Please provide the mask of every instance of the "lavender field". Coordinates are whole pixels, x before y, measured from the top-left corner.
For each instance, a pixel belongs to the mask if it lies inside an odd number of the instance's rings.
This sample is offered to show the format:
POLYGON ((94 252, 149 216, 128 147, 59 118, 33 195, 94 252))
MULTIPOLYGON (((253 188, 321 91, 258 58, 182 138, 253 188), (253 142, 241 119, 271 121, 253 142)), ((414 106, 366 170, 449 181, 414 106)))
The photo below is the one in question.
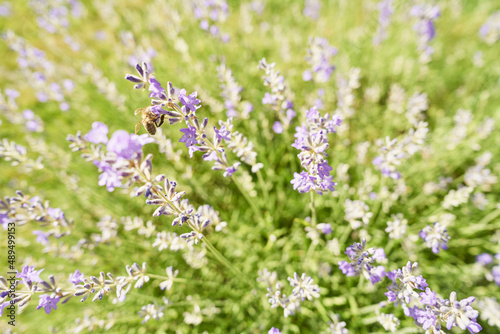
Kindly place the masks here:
POLYGON ((0 259, 0 330, 4 333, 232 333, 271 334, 306 333, 329 334, 408 333, 500 333, 500 130, 500 2, 496 0, 39 0, 0 0, 0 259))

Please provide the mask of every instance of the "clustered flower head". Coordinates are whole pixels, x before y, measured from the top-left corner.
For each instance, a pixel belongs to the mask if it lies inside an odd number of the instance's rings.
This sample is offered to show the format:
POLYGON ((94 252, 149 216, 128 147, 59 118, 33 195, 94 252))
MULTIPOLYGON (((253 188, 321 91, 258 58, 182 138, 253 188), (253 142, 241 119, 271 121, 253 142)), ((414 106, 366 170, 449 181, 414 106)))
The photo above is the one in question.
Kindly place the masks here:
POLYGON ((290 182, 293 184, 293 188, 301 193, 306 193, 312 190, 320 194, 329 190, 334 192, 336 183, 333 182, 333 178, 330 174, 333 168, 328 165, 328 161, 324 158, 327 156, 326 150, 329 146, 327 139, 327 134, 336 132, 336 128, 341 124, 341 119, 336 115, 325 114, 325 116, 321 116, 317 108, 313 106, 310 110, 306 111, 306 122, 296 128, 295 141, 292 146, 301 151, 298 155, 302 166, 305 170, 300 173, 294 173, 294 179, 290 182))
POLYGON ((274 272, 272 273, 265 269, 259 272, 260 277, 256 281, 267 283, 268 287, 267 288, 268 293, 266 295, 272 308, 281 307, 284 309, 284 316, 287 317, 294 314, 300 310, 300 306, 303 301, 307 300, 311 301, 315 298, 319 298, 320 287, 313 283, 313 279, 304 273, 300 276, 295 272, 293 277, 287 277, 293 290, 291 295, 287 295, 282 292, 283 286, 280 282, 277 281, 277 274, 274 272))
POLYGON ((43 157, 39 156, 37 160, 35 160, 28 158, 28 153, 27 149, 23 146, 15 143, 14 141, 10 141, 4 138, 0 143, 0 158, 2 158, 6 161, 11 161, 11 166, 19 166, 23 170, 27 172, 34 170, 44 169, 44 166, 42 163, 43 157))
POLYGON ((387 228, 384 230, 390 235, 388 236, 392 239, 402 239, 406 233, 408 221, 404 217, 402 213, 399 213, 395 215, 391 215, 392 220, 387 222, 387 228))
POLYGON ((373 248, 366 249, 366 241, 364 238, 361 243, 355 243, 346 248, 345 254, 348 255, 350 262, 344 261, 339 261, 339 267, 344 274, 349 277, 358 276, 362 274, 366 278, 373 284, 381 281, 386 274, 384 266, 375 266, 374 262, 383 262, 386 258, 383 248, 373 248))
POLYGON ((321 37, 310 37, 309 39, 306 60, 311 66, 311 70, 304 71, 303 76, 304 81, 308 81, 313 80, 317 82, 328 82, 336 67, 331 63, 331 59, 337 54, 338 50, 330 45, 326 39, 321 37))
POLYGON ((212 35, 219 38, 224 42, 229 42, 229 35, 225 34, 221 34, 219 27, 217 25, 225 21, 229 13, 229 7, 226 0, 197 0, 193 2, 194 11, 194 15, 200 22, 200 27, 204 30, 208 32, 212 35))
POLYGON ((375 35, 372 42, 376 45, 378 45, 388 37, 387 29, 390 25, 391 21, 391 17, 394 11, 393 0, 382 0, 377 3, 377 9, 379 12, 378 22, 379 24, 375 35))
POLYGON ((185 89, 181 89, 175 97, 175 90, 169 81, 167 92, 155 77, 149 73, 147 65, 143 62, 142 66, 137 64, 136 69, 140 76, 127 74, 125 78, 130 81, 136 83, 134 89, 139 89, 149 87, 151 102, 150 110, 157 116, 156 122, 158 124, 160 116, 164 115, 171 125, 184 121, 188 127, 180 130, 183 134, 179 141, 184 143, 189 150, 190 158, 196 150, 202 152, 204 161, 214 161, 214 165, 211 169, 224 171, 224 176, 230 176, 235 173, 240 165, 239 161, 230 165, 227 159, 226 153, 223 147, 223 142, 229 143, 231 140, 231 132, 223 125, 218 129, 214 127, 213 137, 212 141, 209 140, 206 133, 208 122, 208 118, 206 118, 200 123, 196 115, 196 110, 200 108, 200 101, 197 97, 197 91, 187 95, 185 89), (177 104, 177 99, 182 105, 177 104))
POLYGON ((419 235, 426 243, 428 248, 431 248, 433 253, 438 254, 440 250, 440 248, 444 250, 448 250, 448 242, 450 238, 447 232, 446 226, 438 222, 434 222, 433 226, 428 225, 420 231, 419 235))
POLYGON ((313 20, 317 20, 319 18, 322 5, 321 1, 319 0, 305 0, 305 4, 304 8, 303 13, 305 16, 313 20))
POLYGON ((478 333, 482 328, 476 321, 479 313, 470 306, 476 297, 469 297, 460 301, 457 300, 456 292, 451 292, 449 299, 442 299, 438 297, 436 293, 429 288, 425 279, 420 275, 416 276, 417 263, 408 262, 406 266, 400 269, 392 271, 387 274, 388 278, 393 282, 388 288, 389 292, 385 293, 390 302, 394 302, 395 306, 402 305, 405 315, 413 318, 418 326, 426 330, 426 333, 443 333, 441 330, 442 323, 446 323, 446 327, 449 331, 453 327, 457 327, 463 330, 468 330, 472 333, 478 333), (419 292, 415 290, 420 290, 425 292, 419 292))
POLYGON ((429 129, 428 128, 428 122, 420 121, 414 125, 416 127, 410 129, 407 135, 405 135, 399 143, 397 138, 391 139, 388 135, 385 139, 385 141, 380 140, 376 143, 379 147, 379 155, 373 159, 372 163, 384 176, 392 178, 396 180, 401 178, 401 174, 398 170, 399 166, 422 148, 429 129))
POLYGON ((344 205, 345 211, 345 215, 344 219, 349 222, 353 229, 359 229, 360 227, 368 225, 369 222, 373 214, 366 203, 360 200, 354 200, 346 199, 344 205))
POLYGON ((28 44, 24 39, 18 36, 12 31, 9 30, 1 35, 10 48, 15 51, 18 55, 17 59, 21 74, 25 77, 25 82, 29 84, 33 89, 39 102, 44 103, 51 101, 57 102, 61 111, 68 111, 70 106, 65 98, 73 92, 75 85, 73 81, 69 79, 62 79, 60 73, 56 70, 57 65, 47 59, 45 52, 28 44))
POLYGON ((71 17, 78 18, 82 16, 83 6, 81 2, 77 0, 40 1, 33 0, 29 2, 30 7, 34 10, 37 15, 37 22, 40 27, 51 33, 63 33, 69 28, 71 17))
POLYGON ((227 67, 223 62, 222 64, 217 67, 218 76, 220 81, 221 95, 225 99, 224 105, 227 110, 227 116, 230 117, 248 119, 250 112, 254 109, 251 103, 247 101, 241 101, 241 91, 244 89, 235 81, 232 70, 227 67))
POLYGON ((48 237, 53 237, 58 238, 70 234, 73 222, 72 220, 67 220, 64 213, 61 209, 50 207, 48 201, 44 201, 36 195, 32 197, 25 195, 20 191, 16 191, 16 196, 10 197, 6 196, 4 200, 0 200, 0 224, 6 231, 10 222, 20 226, 32 222, 38 223, 40 227, 47 231, 33 229, 33 234, 37 236, 36 241, 44 244, 48 244, 48 237))
POLYGON ((497 11, 490 15, 490 16, 486 21, 481 27, 479 31, 479 36, 487 43, 491 45, 500 40, 500 11, 497 11))
POLYGON ((83 136, 79 133, 75 136, 68 136, 68 139, 71 143, 70 147, 75 151, 83 151, 82 156, 88 161, 92 161, 100 171, 99 182, 99 186, 106 186, 107 190, 111 192, 118 187, 122 187, 127 188, 136 183, 141 179, 141 173, 150 175, 152 166, 151 164, 152 154, 143 158, 142 146, 146 144, 155 141, 146 135, 139 136, 134 134, 130 134, 123 130, 118 130, 108 139, 107 135, 109 130, 107 126, 100 122, 94 122, 91 129, 87 134, 83 136), (134 167, 139 167, 138 170, 134 167))
POLYGON ((266 74, 262 77, 265 86, 271 89, 271 92, 266 92, 264 98, 262 99, 262 103, 270 106, 273 111, 276 112, 279 119, 272 128, 277 133, 281 133, 289 127, 292 120, 296 115, 295 111, 293 109, 292 94, 287 85, 283 76, 275 68, 275 63, 268 64, 265 58, 264 58, 259 61, 258 69, 263 70, 266 74))
POLYGON ((430 56, 434 53, 434 49, 429 43, 434 39, 436 32, 434 21, 440 16, 440 11, 439 7, 427 4, 417 4, 410 10, 410 15, 416 17, 418 21, 415 23, 414 28, 418 36, 417 45, 418 43, 418 49, 421 55, 420 59, 424 63, 430 62, 430 56))
POLYGON ((476 257, 476 262, 483 266, 487 271, 485 269, 486 278, 490 281, 494 281, 496 285, 500 286, 500 252, 493 256, 487 253, 482 253, 476 257))

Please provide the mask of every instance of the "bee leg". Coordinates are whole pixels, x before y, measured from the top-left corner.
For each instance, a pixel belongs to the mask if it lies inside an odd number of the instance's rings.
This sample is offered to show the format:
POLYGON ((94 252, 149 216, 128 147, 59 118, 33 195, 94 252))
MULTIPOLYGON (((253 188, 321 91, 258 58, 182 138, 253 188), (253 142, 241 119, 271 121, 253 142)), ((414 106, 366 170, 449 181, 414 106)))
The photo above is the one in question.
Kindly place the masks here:
POLYGON ((157 127, 161 127, 161 126, 164 122, 165 115, 162 114, 159 118, 158 121, 159 119, 159 124, 158 122, 157 127))

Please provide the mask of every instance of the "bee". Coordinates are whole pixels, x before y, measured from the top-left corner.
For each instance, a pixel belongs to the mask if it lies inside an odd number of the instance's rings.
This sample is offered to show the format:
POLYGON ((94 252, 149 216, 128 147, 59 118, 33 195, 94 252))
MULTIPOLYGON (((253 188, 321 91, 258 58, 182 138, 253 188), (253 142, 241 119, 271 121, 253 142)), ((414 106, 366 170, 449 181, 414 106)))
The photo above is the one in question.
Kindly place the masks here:
POLYGON ((161 126, 164 122, 165 115, 158 116, 151 111, 151 107, 149 106, 145 108, 140 108, 136 110, 134 114, 137 115, 140 113, 142 114, 142 119, 136 124, 135 129, 136 135, 139 131, 142 124, 145 129, 149 134, 154 135, 156 132, 156 128, 161 126))

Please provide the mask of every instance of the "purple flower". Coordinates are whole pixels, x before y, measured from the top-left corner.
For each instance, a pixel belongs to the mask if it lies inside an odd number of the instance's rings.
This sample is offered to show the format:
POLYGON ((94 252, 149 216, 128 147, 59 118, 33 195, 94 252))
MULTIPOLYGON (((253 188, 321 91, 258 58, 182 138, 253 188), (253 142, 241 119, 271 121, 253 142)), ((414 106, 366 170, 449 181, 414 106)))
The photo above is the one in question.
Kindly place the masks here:
POLYGON ((463 330, 468 329, 472 333, 477 333, 483 328, 476 322, 479 312, 475 310, 470 306, 475 299, 475 297, 469 297, 463 300, 457 301, 457 297, 456 292, 453 291, 450 295, 449 302, 449 307, 448 305, 441 307, 440 311, 448 315, 446 323, 446 327, 449 331, 455 325, 463 330))
POLYGON ((283 133, 283 127, 281 123, 282 122, 277 121, 273 124, 272 128, 275 133, 279 134, 283 133))
POLYGON ((432 227, 428 225, 422 230, 420 231, 419 236, 426 241, 428 247, 432 249, 433 253, 438 254, 440 250, 439 249, 447 250, 448 248, 447 244, 450 237, 447 232, 447 230, 445 226, 435 222, 432 227))
POLYGON ((80 284, 78 283, 84 282, 83 277, 84 279, 84 274, 82 273, 77 269, 74 273, 70 273, 68 281, 74 284, 75 285, 80 284))
MULTIPOLYGON (((153 105, 155 106, 151 106, 150 110, 156 115, 158 116, 163 114, 167 114, 168 112, 162 108, 162 105, 153 105)), ((157 121, 159 120, 158 118, 157 121)))
POLYGON ((306 118, 309 120, 313 121, 319 118, 320 114, 316 106, 313 106, 313 107, 306 111, 306 118))
POLYGON ((196 127, 189 125, 188 124, 188 128, 181 129, 180 131, 184 134, 179 141, 180 142, 184 142, 186 146, 188 148, 198 143, 196 139, 196 127))
POLYGON ((0 16, 6 17, 10 15, 11 13, 11 7, 10 3, 6 2, 5 2, 0 5, 0 16))
POLYGON ((436 292, 432 291, 431 289, 427 287, 425 291, 425 292, 420 293, 421 301, 424 304, 432 306, 436 305, 437 301, 436 292))
POLYGON ((153 138, 149 138, 147 134, 139 136, 134 134, 130 134, 126 131, 122 130, 119 130, 114 133, 109 141, 108 140, 107 147, 108 151, 115 153, 119 157, 129 160, 133 158, 135 154, 142 151, 142 146, 155 140, 153 138))
POLYGON ((5 89, 5 95, 9 97, 9 98, 15 100, 18 96, 19 98, 20 94, 17 90, 11 89, 5 89))
POLYGON ((83 137, 85 140, 95 144, 103 143, 107 143, 108 141, 107 135, 109 130, 106 124, 99 122, 94 122, 92 125, 92 129, 83 137))
POLYGON ((59 302, 60 298, 52 298, 48 295, 47 294, 45 295, 40 295, 40 301, 38 307, 37 305, 37 310, 43 307, 45 312, 48 314, 50 314, 52 310, 52 307, 55 311, 57 308, 57 303, 59 302))
POLYGON ((499 265, 492 267, 492 272, 491 272, 493 276, 495 283, 500 286, 500 265, 499 265))
POLYGON ((65 216, 63 211, 59 208, 48 208, 47 210, 47 214, 52 218, 56 220, 63 219, 65 219, 65 216))
POLYGON ((165 92, 165 91, 161 85, 162 84, 158 82, 154 76, 151 76, 149 79, 150 86, 149 87, 149 91, 151 91, 150 95, 148 96, 151 98, 155 98, 162 99, 162 97, 166 97, 165 92))
POLYGON ((229 137, 231 133, 230 132, 226 127, 225 125, 222 125, 219 131, 216 127, 214 127, 214 131, 215 131, 217 137, 221 140, 223 139, 229 141, 230 139, 229 137))
POLYGON ((194 112, 199 108, 198 104, 201 102, 197 97, 197 92, 194 92, 187 96, 184 94, 186 94, 186 90, 185 89, 181 89, 179 93, 179 99, 184 106, 188 109, 194 112))
MULTIPOLYGON (((329 177, 322 178, 320 179, 319 186, 323 191, 327 191, 327 190, 331 191, 335 191, 335 186, 338 184, 335 182, 333 182, 333 176, 327 176, 329 177)), ((317 190, 316 190, 321 196, 322 194, 322 192, 317 190)))
POLYGON ((22 272, 18 272, 16 269, 17 273, 16 277, 19 278, 24 279, 29 282, 38 282, 41 280, 39 276, 39 274, 45 269, 43 269, 36 271, 33 266, 31 266, 25 265, 22 270, 22 272))
POLYGON ((35 115, 33 111, 29 109, 27 109, 22 112, 23 118, 27 120, 31 120, 34 119, 35 115))
POLYGON ((321 223, 316 226, 321 230, 321 232, 326 235, 332 233, 332 229, 331 224, 327 223, 321 223))
POLYGON ((331 166, 329 166, 327 161, 323 161, 325 162, 318 164, 318 176, 319 174, 320 178, 324 178, 328 177, 330 173, 333 169, 331 166))
POLYGON ((278 96, 276 95, 271 94, 267 92, 266 92, 262 100, 262 103, 265 104, 269 104, 274 105, 276 104, 278 100, 278 96))
MULTIPOLYGON (((290 121, 296 116, 296 112, 292 109, 287 109, 286 112, 286 118, 290 121)), ((293 107, 293 102, 292 105, 293 107)))
POLYGON ((225 175, 225 177, 229 176, 232 176, 237 170, 238 169, 234 166, 230 166, 225 169, 224 177, 225 175))
POLYGON ((481 265, 485 266, 493 262, 493 258, 490 254, 486 253, 482 253, 476 257, 476 262, 480 263, 481 265))
POLYGON ((414 318, 417 323, 421 324, 423 329, 426 330, 430 328, 431 326, 435 326, 436 322, 436 317, 431 309, 422 310, 415 306, 415 307, 411 308, 410 311, 410 315, 414 318))
POLYGON ((48 242, 48 236, 50 236, 50 233, 44 233, 44 232, 40 230, 36 230, 32 232, 32 233, 37 236, 36 241, 37 242, 41 243, 42 245, 46 245, 48 242))
POLYGON ((4 315, 3 314, 4 309, 8 306, 11 305, 10 302, 11 301, 7 301, 5 302, 0 304, 0 316, 4 315))
POLYGON ((293 186, 293 189, 299 191, 299 193, 307 193, 313 187, 315 187, 314 178, 309 175, 306 171, 302 171, 300 174, 296 173, 294 173, 294 179, 290 181, 293 186))
POLYGON ((112 166, 105 162, 102 162, 95 159, 94 164, 103 172, 99 175, 99 179, 98 186, 106 186, 106 189, 111 192, 117 187, 122 187, 121 178, 113 169, 112 166))
POLYGON ((303 72, 303 80, 305 81, 309 81, 313 79, 313 75, 312 75, 311 71, 307 70, 303 72))
POLYGON ((281 331, 277 328, 272 327, 269 331, 268 334, 281 334, 281 331))
POLYGON ((349 277, 356 276, 357 274, 357 273, 353 265, 346 261, 341 261, 337 264, 339 265, 339 269, 343 272, 342 273, 349 277))
POLYGON ((8 224, 10 221, 8 214, 4 213, 0 213, 0 224, 6 231, 8 227, 8 224))

